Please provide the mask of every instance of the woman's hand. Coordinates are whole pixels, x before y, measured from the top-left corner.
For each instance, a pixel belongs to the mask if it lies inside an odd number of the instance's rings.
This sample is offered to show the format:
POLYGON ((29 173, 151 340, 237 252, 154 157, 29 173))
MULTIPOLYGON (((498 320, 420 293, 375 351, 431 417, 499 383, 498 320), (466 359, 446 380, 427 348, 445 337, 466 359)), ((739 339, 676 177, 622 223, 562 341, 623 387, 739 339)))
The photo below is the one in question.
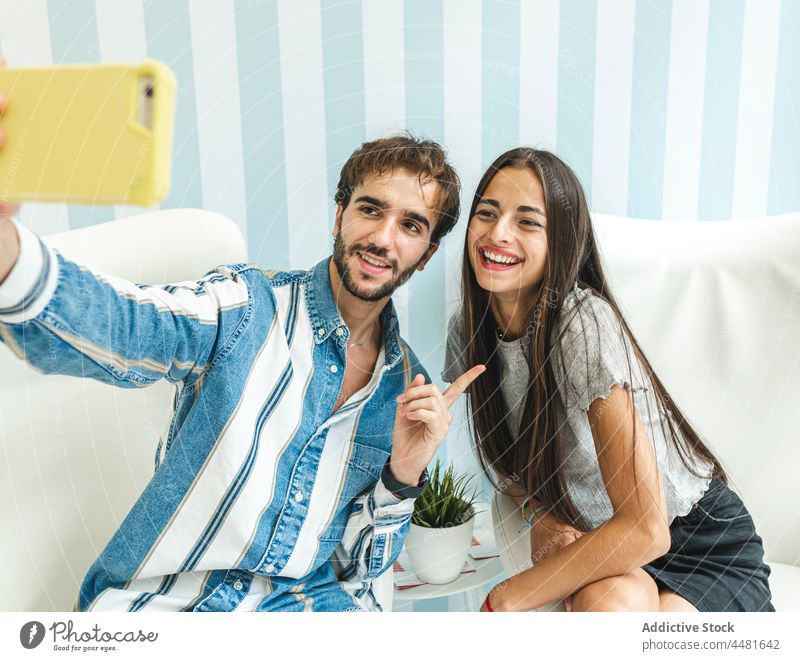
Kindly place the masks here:
POLYGON ((550 514, 543 513, 536 515, 530 532, 531 560, 534 565, 542 561, 552 552, 570 544, 580 537, 582 533, 571 525, 561 522, 550 514))
MULTIPOLYGON (((551 553, 576 541, 583 533, 569 524, 563 523, 553 516, 546 513, 541 513, 535 517, 530 533, 531 560, 534 565, 542 561, 551 553)), ((568 613, 572 610, 572 595, 565 597, 565 608, 568 613)))
POLYGON ((513 606, 513 590, 516 577, 512 577, 495 585, 489 592, 481 606, 479 612, 490 612, 487 606, 487 601, 491 606, 491 612, 504 612, 516 610, 513 606), (512 601, 507 603, 506 598, 510 598, 512 601))
MULTIPOLYGON (((541 513, 536 515, 530 532, 531 550, 531 560, 534 565, 541 562, 553 552, 570 544, 582 536, 582 532, 570 525, 562 522, 550 514, 541 513)), ((493 611, 514 610, 514 577, 498 584, 489 594, 489 598, 493 611)), ((568 612, 572 610, 572 595, 565 597, 565 608, 568 612)), ((485 601, 480 608, 480 612, 488 612, 485 601)))

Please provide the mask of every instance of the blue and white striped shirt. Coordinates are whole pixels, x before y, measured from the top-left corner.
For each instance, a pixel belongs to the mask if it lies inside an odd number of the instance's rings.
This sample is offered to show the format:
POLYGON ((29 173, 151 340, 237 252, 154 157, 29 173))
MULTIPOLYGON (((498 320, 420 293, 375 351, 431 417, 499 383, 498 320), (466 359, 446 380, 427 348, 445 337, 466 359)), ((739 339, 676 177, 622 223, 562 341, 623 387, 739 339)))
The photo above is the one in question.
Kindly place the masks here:
POLYGON ((398 500, 379 479, 389 455, 397 397, 421 366, 399 335, 397 319, 390 301, 382 312, 383 343, 371 381, 333 413, 343 381, 348 330, 339 313, 331 289, 327 258, 309 271, 276 272, 242 264, 219 267, 198 281, 162 286, 136 285, 66 260, 17 223, 22 248, 18 262, 0 289, 0 338, 12 351, 41 371, 89 377, 122 387, 143 387, 164 377, 177 386, 175 412, 165 440, 159 445, 154 476, 83 581, 77 607, 81 610, 376 610, 370 582, 393 564, 408 530, 414 500, 398 500))

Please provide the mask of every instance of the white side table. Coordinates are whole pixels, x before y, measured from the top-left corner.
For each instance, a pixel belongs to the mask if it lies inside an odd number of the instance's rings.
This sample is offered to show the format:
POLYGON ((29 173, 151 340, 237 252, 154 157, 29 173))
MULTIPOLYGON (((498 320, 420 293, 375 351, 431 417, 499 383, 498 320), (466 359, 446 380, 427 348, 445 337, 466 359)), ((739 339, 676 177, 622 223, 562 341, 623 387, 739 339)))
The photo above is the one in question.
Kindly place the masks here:
POLYGON ((394 587, 393 601, 397 603, 449 596, 465 592, 466 605, 469 611, 475 612, 479 609, 480 591, 484 584, 491 581, 501 575, 503 571, 503 567, 499 557, 494 557, 481 560, 470 560, 477 570, 472 573, 462 574, 455 580, 449 583, 440 585, 426 584, 401 590, 394 587))

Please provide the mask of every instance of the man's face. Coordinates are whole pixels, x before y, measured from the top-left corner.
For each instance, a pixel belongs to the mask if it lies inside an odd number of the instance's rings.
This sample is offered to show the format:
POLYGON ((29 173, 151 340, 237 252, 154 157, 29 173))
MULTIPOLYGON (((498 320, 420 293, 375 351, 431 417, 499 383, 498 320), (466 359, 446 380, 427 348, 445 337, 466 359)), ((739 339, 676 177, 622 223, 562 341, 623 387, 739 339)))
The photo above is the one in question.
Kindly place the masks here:
POLYGON ((417 176, 402 168, 380 176, 370 175, 353 191, 347 208, 338 207, 334 231, 335 238, 333 260, 344 287, 350 294, 364 301, 377 301, 389 296, 410 277, 415 270, 422 270, 439 245, 429 243, 440 214, 435 205, 440 191, 438 183, 428 182, 421 185, 417 176))

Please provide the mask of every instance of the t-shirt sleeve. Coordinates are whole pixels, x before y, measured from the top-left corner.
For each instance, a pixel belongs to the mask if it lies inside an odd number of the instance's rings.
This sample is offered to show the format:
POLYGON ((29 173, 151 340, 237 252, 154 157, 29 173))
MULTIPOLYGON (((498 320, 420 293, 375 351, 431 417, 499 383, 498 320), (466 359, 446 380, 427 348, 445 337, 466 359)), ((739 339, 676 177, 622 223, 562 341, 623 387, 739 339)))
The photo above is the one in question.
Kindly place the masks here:
POLYGON ((444 368, 440 376, 444 382, 451 383, 462 374, 466 371, 466 347, 464 341, 463 320, 460 314, 456 313, 449 320, 445 351, 444 368))
POLYGON ((567 407, 576 406, 586 413, 594 400, 608 397, 614 384, 631 391, 648 390, 650 382, 644 373, 630 339, 609 303, 585 289, 579 290, 566 301, 562 309, 559 328, 563 329, 554 346, 553 365, 558 385, 564 394, 567 407))

